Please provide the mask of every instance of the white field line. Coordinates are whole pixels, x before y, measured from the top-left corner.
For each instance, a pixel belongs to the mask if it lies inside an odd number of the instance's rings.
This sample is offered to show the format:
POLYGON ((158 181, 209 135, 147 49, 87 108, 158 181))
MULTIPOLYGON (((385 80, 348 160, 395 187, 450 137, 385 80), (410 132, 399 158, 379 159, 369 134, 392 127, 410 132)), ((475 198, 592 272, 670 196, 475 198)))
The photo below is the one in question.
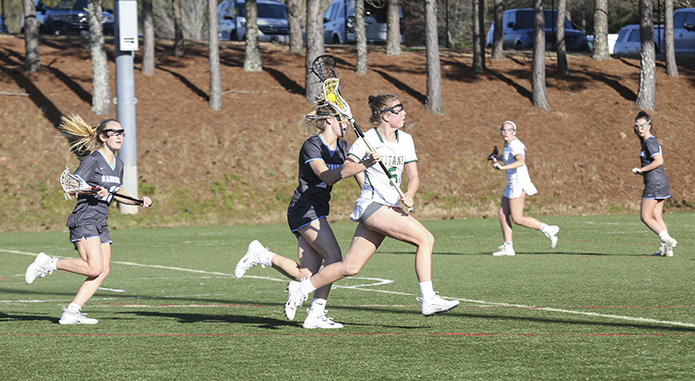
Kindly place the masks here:
MULTIPOLYGON (((449 299, 453 299, 465 302, 478 304, 528 309, 577 315, 596 317, 637 322, 646 323, 651 323, 695 328, 695 324, 676 321, 668 321, 653 319, 591 312, 577 311, 548 307, 539 307, 520 304, 493 302, 472 299, 449 297, 445 297, 449 299)), ((156 268, 170 270, 189 272, 212 275, 228 276, 233 278, 235 275, 226 273, 167 266, 142 264, 130 262, 113 261, 111 263, 140 267, 156 268)), ((411 293, 392 291, 361 288, 356 288, 356 286, 345 286, 333 285, 333 287, 340 288, 346 288, 364 291, 406 296, 419 296, 411 293)), ((249 276, 245 278, 261 279, 282 282, 287 282, 287 279, 282 279, 269 277, 249 276)), ((0 252, 34 256, 37 254, 11 250, 0 249, 0 252)))

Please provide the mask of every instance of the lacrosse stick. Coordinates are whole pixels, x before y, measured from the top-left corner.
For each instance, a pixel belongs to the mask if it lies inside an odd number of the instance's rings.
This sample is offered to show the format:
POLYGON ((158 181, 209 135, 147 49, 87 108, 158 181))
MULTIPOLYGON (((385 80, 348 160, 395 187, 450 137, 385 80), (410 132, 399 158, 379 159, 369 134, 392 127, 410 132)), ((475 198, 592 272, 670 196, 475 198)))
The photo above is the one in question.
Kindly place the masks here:
POLYGON ((322 55, 315 58, 312 64, 311 70, 313 74, 315 74, 322 83, 329 78, 337 78, 335 71, 336 61, 335 57, 331 55, 322 55))
MULTIPOLYGON (((70 192, 95 192, 100 187, 91 186, 83 179, 78 175, 71 174, 69 168, 67 168, 62 173, 60 177, 60 183, 65 193, 64 194, 65 199, 71 199, 70 192)), ((143 200, 114 192, 108 191, 111 195, 136 202, 143 206, 143 200)))
POLYGON ((492 160, 494 162, 492 163, 497 163, 497 157, 499 153, 498 148, 497 146, 494 146, 494 148, 492 152, 488 157, 488 160, 492 160))
MULTIPOLYGON (((324 99, 343 117, 347 119, 358 137, 363 139, 371 152, 377 152, 365 137, 363 133, 356 123, 354 119, 349 106, 340 94, 339 90, 340 86, 340 80, 337 78, 327 78, 323 83, 323 91, 324 99)), ((396 189, 402 200, 404 198, 404 194, 400 188, 394 181, 393 177, 383 162, 379 161, 380 166, 389 179, 390 184, 396 189)), ((409 205, 405 205, 410 213, 414 212, 414 208, 409 205)))

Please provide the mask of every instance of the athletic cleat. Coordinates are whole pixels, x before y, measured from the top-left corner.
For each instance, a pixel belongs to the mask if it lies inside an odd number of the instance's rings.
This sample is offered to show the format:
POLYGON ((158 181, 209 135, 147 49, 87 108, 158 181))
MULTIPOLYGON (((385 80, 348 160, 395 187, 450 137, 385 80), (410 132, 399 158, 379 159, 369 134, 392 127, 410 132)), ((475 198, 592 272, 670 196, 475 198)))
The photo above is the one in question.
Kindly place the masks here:
POLYGON ((504 244, 503 245, 499 247, 500 251, 494 252, 491 254, 494 256, 514 256, 515 252, 512 245, 508 245, 504 244))
POLYGON ((558 240, 559 228, 558 226, 547 226, 547 227, 543 233, 550 239, 551 247, 551 248, 555 248, 557 244, 558 240))
POLYGON ((246 272, 253 266, 261 264, 260 254, 269 249, 262 245, 259 241, 255 240, 249 244, 246 254, 242 258, 237 264, 235 270, 235 277, 239 278, 243 277, 246 272))
POLYGON ((25 275, 25 282, 28 284, 32 284, 36 278, 42 278, 47 275, 52 273, 50 266, 51 258, 47 255, 42 252, 37 255, 34 262, 28 266, 25 275))
POLYGON ((298 307, 301 307, 303 303, 308 297, 308 295, 303 293, 301 287, 301 283, 296 281, 291 281, 288 285, 287 289, 288 293, 288 299, 285 305, 284 309, 286 317, 290 320, 293 320, 295 316, 298 307))
POLYGON ((333 321, 332 318, 326 316, 326 311, 314 313, 311 309, 307 309, 308 314, 303 324, 303 328, 310 329, 334 329, 343 328, 343 325, 339 323, 333 321))
POLYGON ((58 324, 68 325, 69 324, 86 324, 90 325, 97 324, 98 320, 96 319, 86 317, 86 314, 79 312, 71 312, 66 308, 64 308, 64 311, 58 324))
POLYGON ((663 241, 665 256, 673 256, 673 248, 675 248, 676 247, 678 243, 674 238, 670 237, 665 241, 663 241))
POLYGON ((432 298, 426 299, 418 298, 421 302, 422 310, 422 314, 429 317, 437 313, 445 312, 455 308, 459 305, 460 302, 456 300, 451 301, 442 299, 442 298, 435 294, 432 298))
POLYGON ((664 242, 661 242, 659 250, 653 254, 651 255, 654 256, 666 256, 667 254, 666 247, 664 242))

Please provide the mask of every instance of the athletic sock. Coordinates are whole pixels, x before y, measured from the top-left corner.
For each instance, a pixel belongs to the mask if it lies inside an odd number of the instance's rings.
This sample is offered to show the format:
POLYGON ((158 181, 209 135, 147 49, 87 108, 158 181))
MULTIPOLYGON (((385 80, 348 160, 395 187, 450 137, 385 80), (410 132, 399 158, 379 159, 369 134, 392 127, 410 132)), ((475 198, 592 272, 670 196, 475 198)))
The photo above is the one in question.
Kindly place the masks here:
POLYGON ((546 223, 543 223, 540 229, 541 231, 541 232, 545 233, 546 230, 548 226, 546 223))
POLYGON ((301 281, 301 285, 300 287, 304 294, 308 295, 317 289, 314 287, 309 278, 305 278, 301 281))
POLYGON ((315 298, 312 300, 311 309, 312 313, 323 313, 325 310, 326 305, 328 300, 320 298, 315 298))
POLYGON ((665 242, 670 238, 671 238, 667 230, 663 230, 658 234, 661 240, 661 241, 665 242))
POLYGON ((57 269, 57 265, 58 257, 53 257, 50 262, 49 266, 50 266, 51 271, 56 271, 57 269))
POLYGON ((419 282, 419 285, 422 296, 422 299, 429 299, 435 296, 435 292, 433 289, 433 285, 432 281, 427 281, 425 282, 419 282))
POLYGON ((81 310, 81 306, 80 306, 75 303, 70 303, 67 308, 66 310, 72 313, 79 313, 81 310))
POLYGON ((511 241, 505 241, 504 244, 506 246, 513 247, 513 242, 511 241))
POLYGON ((276 254, 268 250, 266 250, 259 254, 259 258, 261 265, 265 266, 272 267, 272 259, 276 254))

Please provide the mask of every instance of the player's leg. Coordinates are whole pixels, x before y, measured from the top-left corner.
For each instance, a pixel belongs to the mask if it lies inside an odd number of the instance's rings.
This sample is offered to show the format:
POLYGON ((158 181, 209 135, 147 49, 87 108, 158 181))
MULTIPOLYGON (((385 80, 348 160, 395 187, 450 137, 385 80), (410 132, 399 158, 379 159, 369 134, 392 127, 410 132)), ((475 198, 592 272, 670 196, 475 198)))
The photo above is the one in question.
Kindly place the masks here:
POLYGON ((71 304, 65 308, 60 320, 59 324, 96 324, 97 320, 85 316, 81 311, 82 306, 93 296, 110 272, 111 244, 108 242, 100 243, 97 250, 92 241, 83 240, 76 243, 76 246, 81 257, 90 262, 101 261, 101 272, 96 276, 88 276, 79 289, 71 304))
POLYGON ((661 214, 663 210, 663 200, 651 199, 646 199, 641 199, 640 214, 641 219, 644 224, 656 234, 658 235, 661 231, 665 230, 665 223, 663 223, 663 219, 661 218, 661 214))
POLYGON ((524 208, 526 193, 522 192, 520 196, 515 198, 509 199, 509 203, 511 218, 515 224, 529 228, 540 230, 543 223, 532 217, 524 215, 524 208))
MULTIPOLYGON (((81 258, 72 258, 58 259, 55 265, 57 269, 83 275, 89 278, 97 278, 104 270, 104 261, 102 249, 103 245, 99 236, 84 237, 80 241, 73 242, 81 258)), ((109 246, 110 253, 110 244, 106 244, 109 246)))

